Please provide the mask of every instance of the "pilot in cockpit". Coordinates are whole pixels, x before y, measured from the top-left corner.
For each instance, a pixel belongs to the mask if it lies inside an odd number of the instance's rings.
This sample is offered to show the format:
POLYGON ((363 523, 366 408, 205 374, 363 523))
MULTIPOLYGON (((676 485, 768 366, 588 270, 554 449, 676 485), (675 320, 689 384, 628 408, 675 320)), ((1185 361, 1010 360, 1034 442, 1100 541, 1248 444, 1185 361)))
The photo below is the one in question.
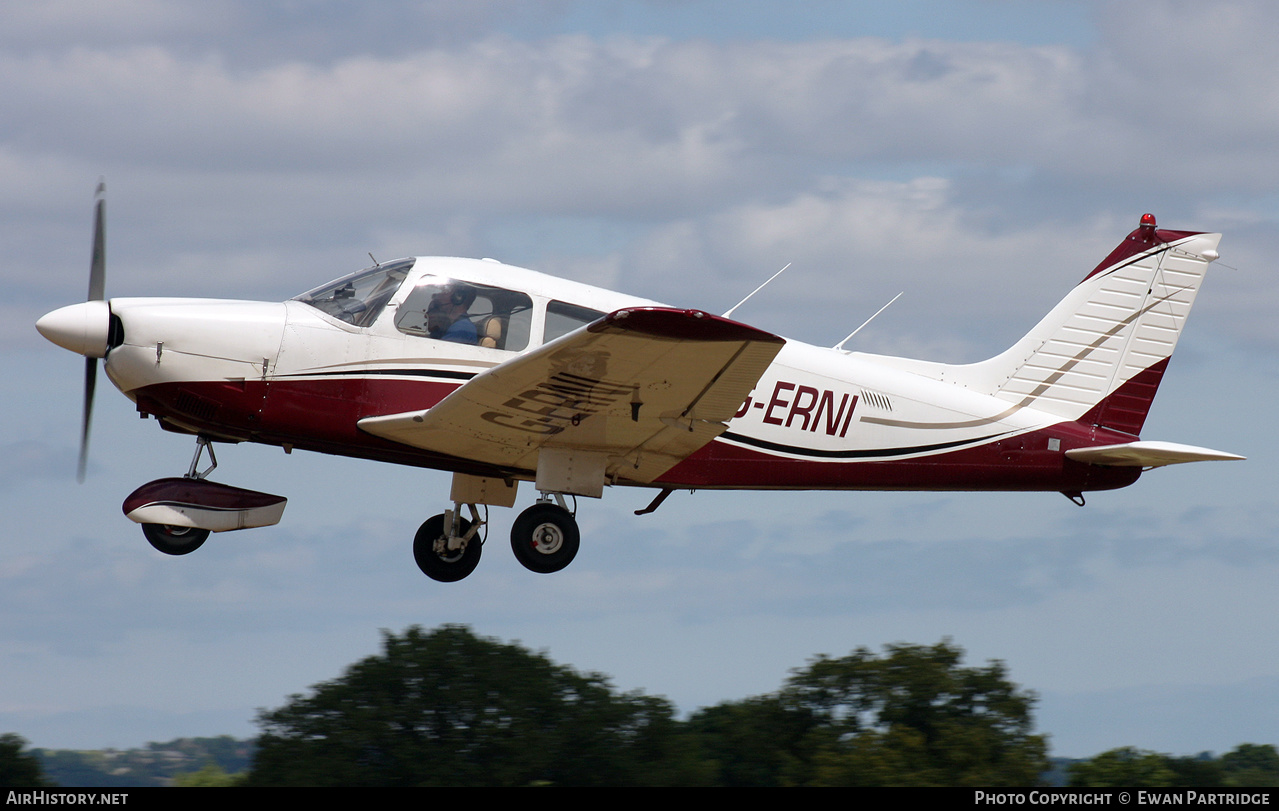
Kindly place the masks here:
POLYGON ((459 282, 454 282, 440 288, 433 296, 427 310, 427 328, 429 336, 436 339, 473 345, 478 342, 478 330, 469 317, 468 310, 476 298, 476 290, 469 285, 459 282))

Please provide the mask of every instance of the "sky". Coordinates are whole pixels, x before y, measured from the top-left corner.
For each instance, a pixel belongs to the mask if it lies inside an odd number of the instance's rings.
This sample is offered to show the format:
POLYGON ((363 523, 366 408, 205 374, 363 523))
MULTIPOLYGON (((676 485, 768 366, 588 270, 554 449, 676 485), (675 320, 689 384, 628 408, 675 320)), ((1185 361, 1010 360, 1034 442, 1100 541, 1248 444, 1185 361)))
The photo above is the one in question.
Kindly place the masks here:
POLYGON ((1265 0, 807 2, 656 0, 293 3, 57 0, 0 4, 0 333, 4 394, 0 427, 0 728, 47 748, 129 747, 185 735, 255 735, 254 716, 380 650, 381 630, 457 623, 674 702, 681 712, 772 691, 814 655, 950 638, 975 666, 998 658, 1014 681, 1039 695, 1035 719, 1055 755, 1079 758, 1124 745, 1181 755, 1279 741, 1279 507, 1274 503, 1279 292, 1269 262, 1279 233, 1278 6, 1265 0), (186 472, 194 443, 142 420, 103 377, 98 387, 87 482, 75 483, 83 360, 42 340, 32 325, 43 312, 84 299, 93 189, 107 180, 107 294, 282 300, 378 259, 412 255, 484 256, 681 306, 723 313, 784 264, 793 266, 733 317, 798 340, 831 346, 903 290, 849 348, 951 362, 979 361, 1011 345, 1151 211, 1165 227, 1226 235, 1142 436, 1241 453, 1249 460, 1156 469, 1127 490, 1090 494, 1083 509, 1057 494, 676 492, 654 515, 633 516, 652 494, 618 487, 579 505, 584 547, 570 568, 550 577, 523 571, 505 548, 515 510, 493 509, 490 546, 474 576, 453 585, 426 580, 411 561, 416 526, 447 505, 448 474, 255 446, 219 447, 216 480, 290 498, 279 526, 217 535, 190 557, 155 553, 118 505, 140 483, 186 472))

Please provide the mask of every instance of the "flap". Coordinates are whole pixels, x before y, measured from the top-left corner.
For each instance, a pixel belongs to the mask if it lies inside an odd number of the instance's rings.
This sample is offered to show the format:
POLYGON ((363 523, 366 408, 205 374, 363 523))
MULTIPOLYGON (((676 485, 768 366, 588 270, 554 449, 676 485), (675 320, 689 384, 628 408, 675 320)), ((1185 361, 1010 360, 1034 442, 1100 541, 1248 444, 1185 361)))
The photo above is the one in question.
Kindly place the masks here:
POLYGON ((361 419, 358 426, 372 434, 404 444, 517 471, 536 471, 542 446, 607 454, 606 477, 649 483, 720 434, 784 344, 782 338, 721 317, 694 310, 644 307, 622 309, 541 347, 481 373, 430 409, 361 419))

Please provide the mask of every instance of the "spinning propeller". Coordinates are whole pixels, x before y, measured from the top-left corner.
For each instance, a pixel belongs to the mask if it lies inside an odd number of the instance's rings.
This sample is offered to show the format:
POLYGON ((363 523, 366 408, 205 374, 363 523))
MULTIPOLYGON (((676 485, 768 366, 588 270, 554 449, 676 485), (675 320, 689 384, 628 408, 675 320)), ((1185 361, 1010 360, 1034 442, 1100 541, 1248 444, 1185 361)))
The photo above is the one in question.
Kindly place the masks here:
MULTIPOLYGON (((104 301, 105 261, 105 183, 100 181, 95 192, 95 202, 94 225, 90 274, 87 301, 104 301)), ((77 472, 77 482, 84 482, 87 465, 88 448, 93 402, 96 384, 98 357, 87 356, 85 363, 85 379, 82 415, 82 427, 77 472)))
POLYGON ((49 313, 38 320, 36 326, 39 332, 52 342, 86 357, 82 427, 77 476, 78 481, 83 482, 85 476, 92 409, 99 358, 105 357, 110 347, 110 308, 104 297, 105 263, 105 183, 99 182, 95 196, 94 231, 88 295, 85 303, 67 306, 49 313))

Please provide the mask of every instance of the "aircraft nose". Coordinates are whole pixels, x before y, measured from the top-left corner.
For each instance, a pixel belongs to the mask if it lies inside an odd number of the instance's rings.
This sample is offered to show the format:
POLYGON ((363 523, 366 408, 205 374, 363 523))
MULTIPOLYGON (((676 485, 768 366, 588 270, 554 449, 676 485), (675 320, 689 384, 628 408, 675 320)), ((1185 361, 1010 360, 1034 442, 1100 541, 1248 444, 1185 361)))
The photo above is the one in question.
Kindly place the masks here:
POLYGON ((47 339, 64 348, 90 358, 104 358, 109 348, 110 310, 106 301, 92 300, 57 309, 41 317, 36 323, 37 330, 47 339))

